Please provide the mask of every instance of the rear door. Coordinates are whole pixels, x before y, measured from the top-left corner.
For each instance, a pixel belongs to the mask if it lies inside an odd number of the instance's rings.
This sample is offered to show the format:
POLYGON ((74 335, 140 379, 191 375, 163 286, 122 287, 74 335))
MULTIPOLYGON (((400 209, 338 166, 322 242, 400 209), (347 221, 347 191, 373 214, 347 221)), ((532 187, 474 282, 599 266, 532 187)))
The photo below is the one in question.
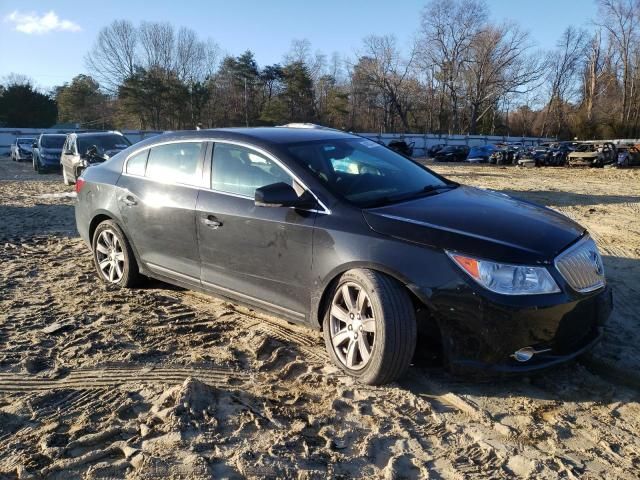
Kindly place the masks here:
POLYGON ((279 182, 290 183, 300 195, 305 191, 270 155, 252 148, 228 143, 216 143, 213 152, 210 187, 201 191, 198 198, 196 213, 203 286, 266 306, 294 318, 303 319, 309 309, 311 274, 312 234, 316 213, 285 207, 259 207, 254 205, 254 194, 256 188, 279 182))
POLYGON ((202 164, 208 143, 200 141, 183 141, 158 145, 134 154, 128 158, 125 164, 125 170, 118 181, 118 206, 132 242, 142 262, 154 273, 175 278, 189 284, 200 285, 200 264, 195 223, 195 207, 202 176, 202 164))

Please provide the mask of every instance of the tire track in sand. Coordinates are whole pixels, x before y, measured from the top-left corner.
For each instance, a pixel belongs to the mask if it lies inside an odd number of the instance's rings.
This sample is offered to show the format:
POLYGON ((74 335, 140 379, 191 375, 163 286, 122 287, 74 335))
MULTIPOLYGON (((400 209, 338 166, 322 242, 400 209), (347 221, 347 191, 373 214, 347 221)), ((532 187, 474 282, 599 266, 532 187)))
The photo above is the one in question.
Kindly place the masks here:
POLYGON ((43 391, 59 389, 91 389, 113 387, 130 384, 139 384, 180 383, 190 377, 196 378, 204 383, 214 386, 226 386, 247 381, 251 376, 247 373, 221 367, 195 368, 178 367, 171 367, 140 368, 132 367, 75 370, 60 378, 50 378, 22 373, 0 373, 0 392, 24 392, 43 391))

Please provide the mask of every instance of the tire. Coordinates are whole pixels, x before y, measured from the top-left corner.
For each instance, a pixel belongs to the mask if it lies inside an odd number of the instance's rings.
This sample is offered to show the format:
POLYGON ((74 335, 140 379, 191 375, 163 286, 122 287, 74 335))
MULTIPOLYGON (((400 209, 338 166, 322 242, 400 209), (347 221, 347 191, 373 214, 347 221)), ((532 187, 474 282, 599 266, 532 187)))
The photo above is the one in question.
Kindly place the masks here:
POLYGON ((130 245, 126 237, 118 225, 113 220, 105 220, 97 226, 92 239, 92 244, 93 260, 98 276, 103 282, 123 288, 128 288, 136 285, 140 279, 139 269, 134 255, 130 245), (104 242, 105 238, 114 238, 118 241, 110 243, 114 246, 114 253, 121 253, 121 257, 115 255, 111 258, 109 248, 105 253, 104 246, 109 247, 109 242, 104 242), (108 260, 111 265, 101 267, 101 262, 108 260), (114 273, 110 279, 112 270, 114 273))
POLYGON ((346 373, 364 384, 379 385, 391 382, 402 376, 410 365, 416 347, 417 329, 414 307, 405 288, 391 277, 376 271, 361 269, 354 269, 343 274, 329 292, 328 303, 323 320, 323 332, 326 348, 333 362, 346 373), (345 308, 335 309, 345 303, 345 287, 354 308, 349 314, 345 308), (352 355, 352 365, 348 366, 352 344, 357 344, 357 352, 352 355), (362 308, 358 310, 360 290, 366 294, 362 308), (368 346, 368 358, 366 362, 361 350, 368 346), (370 330, 374 326, 374 333, 370 330))

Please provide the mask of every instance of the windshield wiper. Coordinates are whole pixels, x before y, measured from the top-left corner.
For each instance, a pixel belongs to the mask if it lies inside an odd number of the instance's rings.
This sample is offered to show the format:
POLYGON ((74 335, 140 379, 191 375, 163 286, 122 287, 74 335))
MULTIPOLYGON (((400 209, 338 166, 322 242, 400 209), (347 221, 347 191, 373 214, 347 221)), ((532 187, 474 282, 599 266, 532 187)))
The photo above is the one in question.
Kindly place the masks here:
POLYGON ((444 190, 450 190, 458 187, 459 184, 452 182, 448 184, 438 185, 428 185, 419 191, 397 195, 381 197, 367 204, 364 208, 375 208, 385 206, 390 204, 412 200, 423 197, 432 195, 436 195, 440 193, 444 190))

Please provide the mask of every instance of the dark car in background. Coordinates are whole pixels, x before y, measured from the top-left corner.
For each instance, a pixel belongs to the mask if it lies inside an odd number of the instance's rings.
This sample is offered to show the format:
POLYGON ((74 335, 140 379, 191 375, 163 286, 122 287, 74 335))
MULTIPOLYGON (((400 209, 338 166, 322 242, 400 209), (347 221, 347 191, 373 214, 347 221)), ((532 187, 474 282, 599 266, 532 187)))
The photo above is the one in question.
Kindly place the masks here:
POLYGON ((436 155, 435 154, 441 150, 446 147, 446 144, 434 144, 427 149, 427 155, 432 158, 436 155))
POLYGON ((130 146, 131 142, 120 132, 111 131, 111 132, 73 133, 67 135, 63 148, 60 162, 62 169, 64 184, 69 185, 75 183, 77 178, 89 166, 104 162, 114 155, 130 146))
POLYGON ((34 170, 41 174, 51 170, 59 171, 60 167, 60 160, 64 144, 67 136, 64 134, 42 134, 36 138, 32 145, 33 151, 33 155, 32 159, 34 170))
POLYGON ((625 144, 617 146, 617 167, 624 168, 636 166, 640 166, 640 146, 636 144, 625 144))
POLYGON ((469 152, 469 147, 465 145, 451 145, 445 147, 437 152, 434 156, 434 160, 440 162, 460 162, 466 160, 469 152))
POLYGON ((85 171, 77 182, 76 222, 79 233, 91 249, 97 275, 103 282, 122 287, 132 287, 143 275, 225 297, 323 331, 328 354, 339 367, 365 384, 382 384, 398 378, 408 367, 417 348, 425 353, 439 349, 446 366, 454 372, 527 372, 572 359, 596 343, 613 304, 598 248, 584 228, 558 212, 498 193, 462 186, 381 145, 361 137, 335 131, 275 127, 172 132, 148 139, 85 171))
POLYGON ((477 146, 471 147, 467 156, 466 161, 472 163, 488 163, 489 159, 492 154, 496 149, 495 145, 483 145, 481 146, 477 146))
POLYGON ((34 138, 28 137, 18 137, 13 142, 10 147, 10 156, 13 161, 32 160, 32 145, 34 141, 34 138))
POLYGON ((489 163, 499 165, 511 165, 517 162, 521 155, 521 150, 515 146, 509 145, 503 145, 492 152, 489 158, 489 163))

